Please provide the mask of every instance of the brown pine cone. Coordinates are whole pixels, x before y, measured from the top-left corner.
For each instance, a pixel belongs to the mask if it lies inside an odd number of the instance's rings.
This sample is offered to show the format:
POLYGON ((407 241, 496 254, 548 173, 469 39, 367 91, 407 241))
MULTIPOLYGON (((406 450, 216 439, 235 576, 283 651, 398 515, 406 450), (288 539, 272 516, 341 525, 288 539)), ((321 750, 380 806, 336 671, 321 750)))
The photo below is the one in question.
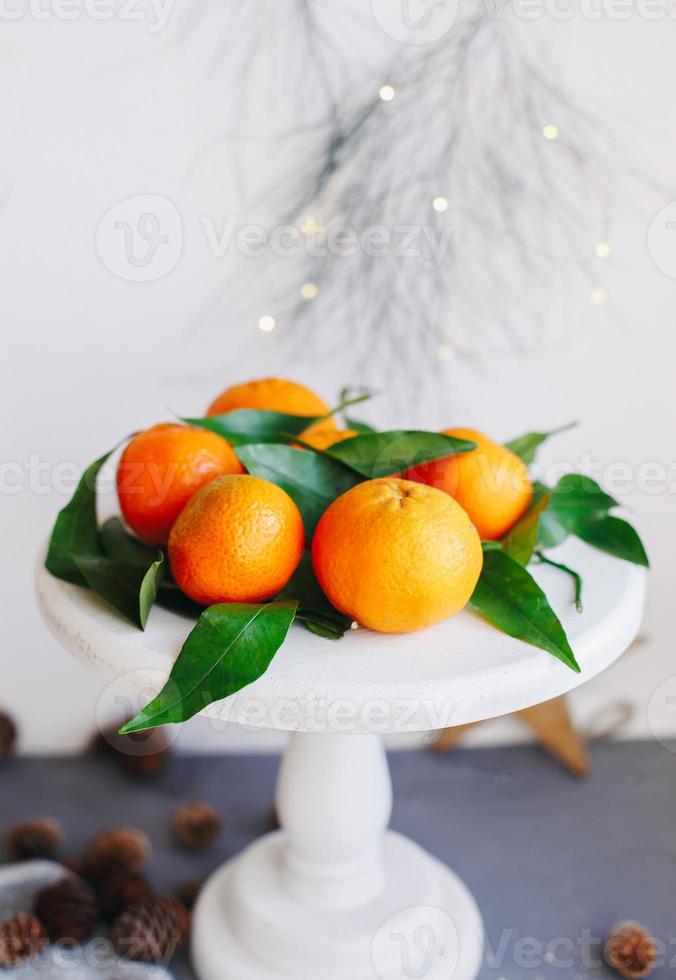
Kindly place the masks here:
POLYGON ((121 826, 105 830, 92 839, 87 847, 83 858, 86 876, 96 879, 101 879, 116 872, 123 871, 130 873, 139 873, 152 849, 149 839, 142 831, 130 826, 121 826))
POLYGON ((36 858, 49 858, 54 856, 63 839, 63 831, 61 825, 55 818, 38 818, 24 821, 11 828, 5 835, 5 844, 7 852, 12 859, 17 861, 36 858))
POLYGON ((77 876, 69 876, 38 892, 34 906, 34 913, 43 923, 50 940, 76 945, 90 936, 96 927, 99 917, 99 907, 95 892, 87 882, 77 876))
POLYGON ((3 711, 0 714, 0 760, 5 760, 11 757, 14 751, 17 735, 17 730, 16 725, 10 715, 3 711))
POLYGON ((20 913, 0 923, 0 968, 10 968, 15 967, 37 956, 42 952, 47 940, 43 927, 39 920, 33 916, 24 913, 20 913))
POLYGON ((142 874, 117 871, 102 880, 99 889, 99 896, 102 910, 107 917, 114 918, 128 907, 146 902, 154 897, 152 889, 146 878, 142 874))
POLYGON ((196 880, 189 880, 180 884, 174 891, 174 896, 187 910, 192 911, 202 887, 201 883, 196 880))
POLYGON ((72 857, 70 858, 65 858, 60 861, 61 865, 69 872, 80 877, 84 877, 84 863, 82 858, 72 857))
POLYGON ((118 953, 128 959, 145 962, 154 962, 167 961, 187 942, 190 932, 190 915, 181 903, 174 898, 166 897, 128 908, 114 922, 111 930, 110 937, 118 953))
POLYGON ((639 923, 631 921, 625 921, 617 924, 611 931, 605 945, 604 956, 608 965, 614 969, 622 976, 631 980, 648 976, 653 970, 657 957, 657 950, 655 942, 648 930, 639 923))
POLYGON ((174 815, 171 822, 171 828, 176 841, 182 847, 193 850, 202 849, 211 845, 221 832, 221 821, 219 815, 213 807, 205 803, 194 802, 185 804, 174 815))
POLYGON ((118 731, 119 725, 97 733, 92 739, 90 745, 91 751, 109 756, 117 761, 130 773, 141 776, 152 776, 164 769, 172 756, 171 745, 164 731, 158 728, 122 735, 118 731))

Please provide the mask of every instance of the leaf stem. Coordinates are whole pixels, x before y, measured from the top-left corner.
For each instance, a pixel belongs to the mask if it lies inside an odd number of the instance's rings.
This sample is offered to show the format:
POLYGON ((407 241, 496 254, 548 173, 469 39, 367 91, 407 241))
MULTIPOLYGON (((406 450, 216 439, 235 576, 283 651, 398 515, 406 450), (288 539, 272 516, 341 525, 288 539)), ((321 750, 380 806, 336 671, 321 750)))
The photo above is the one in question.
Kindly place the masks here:
POLYGON ((570 567, 562 563, 557 562, 545 556, 543 552, 538 550, 533 553, 540 563, 545 564, 558 569, 564 572, 573 578, 575 585, 575 596, 574 600, 577 613, 583 613, 582 591, 583 589, 583 581, 581 575, 576 571, 570 567))

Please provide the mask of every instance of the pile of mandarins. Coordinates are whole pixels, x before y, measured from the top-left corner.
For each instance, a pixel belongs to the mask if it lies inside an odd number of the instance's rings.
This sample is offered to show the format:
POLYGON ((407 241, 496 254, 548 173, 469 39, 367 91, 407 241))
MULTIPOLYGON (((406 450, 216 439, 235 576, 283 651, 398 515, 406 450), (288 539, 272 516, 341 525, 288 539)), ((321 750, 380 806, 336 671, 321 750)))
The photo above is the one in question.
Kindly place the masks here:
MULTIPOLYGON (((533 493, 525 464, 509 450, 474 429, 446 429, 443 433, 475 442, 476 450, 418 465, 399 475, 364 481, 335 500, 322 515, 312 539, 312 560, 317 580, 331 603, 341 612, 370 629, 393 633, 417 630, 455 614, 469 601, 482 568, 482 541, 501 538, 527 510, 533 493)), ((167 547, 172 574, 181 591, 199 603, 258 602, 272 598, 286 585, 299 563, 306 544, 303 520, 295 503, 281 487, 245 472, 230 442, 209 430, 176 423, 163 423, 136 435, 122 454, 117 473, 117 490, 123 515, 130 528, 146 542, 167 547)), ((303 442, 321 450, 358 433, 339 429, 326 404, 312 391, 293 381, 271 378, 230 387, 211 403, 206 414, 214 416, 238 409, 260 409, 318 418, 300 435, 303 442)))

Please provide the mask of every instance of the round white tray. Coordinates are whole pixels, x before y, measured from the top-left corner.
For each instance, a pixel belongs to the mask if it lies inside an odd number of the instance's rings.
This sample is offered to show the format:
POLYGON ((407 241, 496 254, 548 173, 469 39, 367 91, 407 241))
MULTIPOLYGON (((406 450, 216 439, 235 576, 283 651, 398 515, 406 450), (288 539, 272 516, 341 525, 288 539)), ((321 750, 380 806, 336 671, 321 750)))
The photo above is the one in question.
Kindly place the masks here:
MULTIPOLYGON (((572 538, 550 556, 579 570, 584 580, 584 613, 576 613, 570 576, 547 566, 531 566, 531 571, 544 588, 565 627, 582 671, 578 675, 548 653, 506 636, 469 610, 416 634, 387 635, 361 629, 349 631, 341 641, 328 641, 295 624, 266 674, 237 695, 203 711, 207 716, 244 724, 293 731, 337 730, 390 732, 430 730, 506 714, 561 695, 601 672, 629 646, 639 627, 643 607, 646 575, 643 569, 608 556, 572 538)), ((73 656, 134 695, 161 688, 194 622, 156 606, 143 633, 88 590, 57 580, 44 569, 41 559, 36 574, 37 593, 44 618, 57 639, 73 656)))

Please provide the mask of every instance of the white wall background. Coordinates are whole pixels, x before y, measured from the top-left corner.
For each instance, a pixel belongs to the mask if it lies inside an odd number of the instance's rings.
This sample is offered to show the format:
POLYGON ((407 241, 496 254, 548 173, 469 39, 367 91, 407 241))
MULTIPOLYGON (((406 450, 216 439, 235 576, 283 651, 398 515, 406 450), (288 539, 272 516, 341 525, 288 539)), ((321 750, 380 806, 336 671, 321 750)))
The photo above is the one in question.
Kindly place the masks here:
MULTIPOLYGON (((6 95, 0 106, 0 263, 4 273, 0 307, 3 341, 0 398, 3 422, 0 579, 3 614, 0 701, 19 717, 25 752, 77 750, 92 731, 101 684, 63 654, 41 623, 32 596, 32 569, 63 496, 54 484, 68 475, 62 464, 85 465, 127 432, 165 417, 170 409, 197 411, 230 382, 275 370, 319 386, 329 399, 346 379, 339 364, 279 363, 275 337, 259 335, 254 318, 223 315, 219 330, 204 329, 205 310, 234 267, 240 288, 265 303, 264 287, 254 269, 211 254, 199 221, 202 215, 254 217, 246 202, 252 184, 268 182, 281 162, 277 143, 263 138, 221 142, 238 91, 221 67, 215 37, 225 37, 236 5, 211 3, 197 30, 188 32, 197 0, 176 0, 165 31, 151 32, 152 16, 140 21, 96 21, 82 12, 73 20, 37 17, 7 1, 0 16, 0 84, 6 95), (133 284, 107 270, 95 248, 98 221, 116 201, 143 193, 161 194, 174 202, 183 220, 184 242, 181 258, 172 273, 155 282, 133 284), (25 11, 17 20, 7 19, 8 9, 25 11)), ((579 418, 582 424, 545 451, 545 463, 590 456, 601 468, 625 461, 635 474, 644 463, 658 463, 676 482, 674 364, 676 359, 675 282, 657 268, 645 244, 651 217, 676 194, 675 20, 648 21, 634 9, 628 19, 575 17, 566 23, 545 18, 532 27, 552 62, 559 60, 568 87, 624 134, 628 148, 617 166, 637 167, 664 190, 632 184, 632 200, 622 200, 602 272, 609 301, 597 310, 587 306, 586 295, 567 297, 577 328, 572 343, 536 358, 510 357, 470 364, 455 358, 444 365, 445 385, 428 393, 424 413, 430 425, 474 424, 501 438, 579 418)), ((643 641, 610 671, 574 694, 574 709, 583 726, 609 701, 631 701, 636 711, 624 734, 649 735, 647 704, 653 690, 674 673, 671 632, 676 561, 675 486, 649 492, 633 484, 623 498, 645 538, 654 563, 643 641)), ((243 736, 233 729, 216 740, 198 720, 185 727, 179 744, 225 748, 278 744, 272 735, 243 736)), ((376 65, 382 39, 365 12, 363 46, 376 65)), ((519 737, 513 722, 485 728, 478 738, 519 737)), ((372 409, 373 420, 392 416, 387 397, 372 409)), ((262 91, 258 103, 258 125, 269 110, 262 91)), ((659 720, 665 732, 676 728, 668 717, 659 720)), ((269 126, 279 122, 276 105, 269 126)))

